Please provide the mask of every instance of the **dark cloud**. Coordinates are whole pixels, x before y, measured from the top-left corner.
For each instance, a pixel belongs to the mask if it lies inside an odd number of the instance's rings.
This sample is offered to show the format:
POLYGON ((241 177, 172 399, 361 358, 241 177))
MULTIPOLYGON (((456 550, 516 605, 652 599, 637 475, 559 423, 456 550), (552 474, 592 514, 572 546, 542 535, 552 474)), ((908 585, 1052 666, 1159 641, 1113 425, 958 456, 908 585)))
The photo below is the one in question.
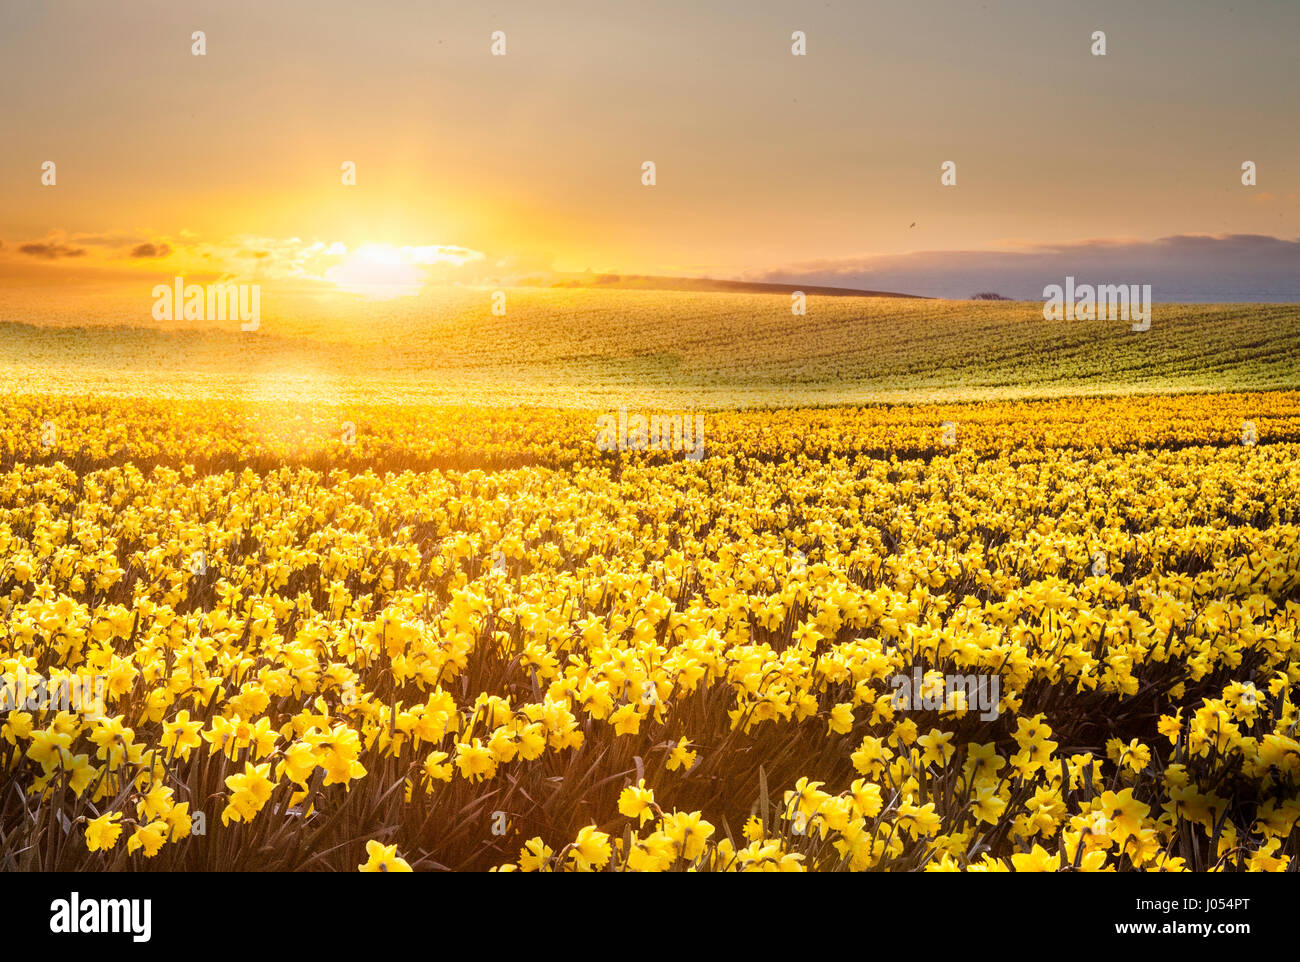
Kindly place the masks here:
POLYGON ((148 238, 132 234, 117 233, 99 234, 83 234, 73 234, 69 239, 74 243, 91 246, 119 248, 145 242, 148 238))
POLYGON ((85 256, 86 252, 85 248, 77 248, 57 243, 43 243, 35 242, 20 245, 18 249, 21 253, 45 259, 73 258, 85 256))
POLYGON ((138 245, 131 250, 130 255, 133 258, 158 258, 165 257, 171 253, 171 249, 169 245, 165 243, 160 243, 156 245, 152 243, 144 243, 138 245))
POLYGON ((1263 301, 1300 303, 1300 241, 1262 235, 1236 234, 1232 235, 1176 235, 1149 241, 1099 238, 1067 243, 1031 245, 1000 251, 926 251, 897 255, 874 255, 797 262, 775 268, 744 273, 743 280, 878 289, 965 300, 978 291, 993 291, 1026 301, 1042 299, 1044 286, 1063 283, 1066 276, 1074 276, 1079 283, 1126 283, 1151 284, 1153 300, 1169 302, 1263 301))

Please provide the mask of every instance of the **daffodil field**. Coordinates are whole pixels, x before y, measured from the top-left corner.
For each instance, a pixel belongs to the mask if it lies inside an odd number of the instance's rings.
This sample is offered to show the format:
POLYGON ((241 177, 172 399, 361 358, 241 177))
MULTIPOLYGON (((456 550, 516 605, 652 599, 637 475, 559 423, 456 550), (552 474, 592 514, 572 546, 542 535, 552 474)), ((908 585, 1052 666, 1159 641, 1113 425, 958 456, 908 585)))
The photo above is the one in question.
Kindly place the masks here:
POLYGON ((706 456, 596 449, 593 413, 581 410, 4 395, 0 466, 0 663, 6 679, 102 679, 102 712, 10 704, 0 728, 0 857, 6 870, 996 871, 1283 870, 1295 860, 1300 763, 1295 686, 1300 677, 1300 392, 1277 392, 708 413, 706 456), (954 675, 979 680, 987 705, 945 687, 954 675), (912 699, 898 698, 899 679, 921 682, 912 699))

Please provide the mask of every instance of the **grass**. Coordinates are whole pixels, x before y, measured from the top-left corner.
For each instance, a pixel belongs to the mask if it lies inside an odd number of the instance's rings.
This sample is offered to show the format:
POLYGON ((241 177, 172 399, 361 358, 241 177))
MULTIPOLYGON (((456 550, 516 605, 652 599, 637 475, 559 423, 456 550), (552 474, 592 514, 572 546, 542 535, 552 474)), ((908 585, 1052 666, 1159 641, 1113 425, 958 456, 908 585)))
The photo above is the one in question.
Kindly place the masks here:
POLYGON ((320 400, 384 399, 392 401, 605 408, 622 403, 698 409, 932 402, 1300 388, 1300 305, 1156 305, 1150 331, 1137 334, 1123 321, 1045 321, 1039 303, 809 297, 807 316, 792 316, 788 297, 766 294, 510 289, 505 317, 490 314, 490 291, 452 290, 386 302, 265 296, 261 327, 254 334, 193 323, 176 331, 151 321, 148 299, 94 300, 77 311, 65 304, 49 312, 54 319, 32 324, 33 310, 0 301, 0 389, 259 398, 289 396, 320 400))

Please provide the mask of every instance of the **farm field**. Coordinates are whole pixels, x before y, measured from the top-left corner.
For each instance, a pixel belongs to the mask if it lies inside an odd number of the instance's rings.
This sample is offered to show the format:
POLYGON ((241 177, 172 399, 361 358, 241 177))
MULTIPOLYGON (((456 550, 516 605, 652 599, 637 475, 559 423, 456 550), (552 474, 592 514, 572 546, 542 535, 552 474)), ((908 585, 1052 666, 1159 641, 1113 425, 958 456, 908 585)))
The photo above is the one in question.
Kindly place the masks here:
MULTIPOLYGON (((727 295, 686 323, 604 291, 567 321, 568 342, 543 324, 483 316, 480 326, 519 324, 516 341, 462 331, 428 351, 423 333, 335 327, 276 338, 217 332, 200 338, 103 326, 73 333, 81 354, 68 358, 58 325, 5 325, 8 391, 0 397, 0 665, 9 680, 104 679, 102 712, 11 704, 0 730, 0 869, 299 870, 1223 871, 1287 869, 1296 857, 1300 585, 1300 395, 1293 352, 1300 306, 1198 307, 1158 313, 1144 336, 1095 324, 1047 329, 1032 305, 854 301, 849 330, 822 317, 842 307, 813 298, 808 319, 776 316, 748 342, 734 328, 764 297, 727 295), (599 450, 596 418, 619 408, 702 415, 704 452, 599 450), (451 401, 470 350, 481 350, 481 392, 451 401), (926 404, 855 406, 891 394, 926 404), (513 381, 513 358, 544 373, 513 381)), ((672 294, 654 293, 658 311, 687 310, 672 294)))
POLYGON ((518 288, 506 290, 505 316, 491 313, 491 290, 435 290, 400 302, 268 293, 258 331, 241 333, 236 322, 153 322, 141 292, 0 294, 0 383, 5 392, 114 394, 346 402, 374 400, 490 406, 614 407, 621 404, 705 410, 1249 390, 1300 389, 1300 305, 1158 305, 1149 331, 1136 334, 1125 321, 1045 321, 1041 302, 988 302, 809 296, 806 316, 791 315, 791 298, 782 295, 518 288))

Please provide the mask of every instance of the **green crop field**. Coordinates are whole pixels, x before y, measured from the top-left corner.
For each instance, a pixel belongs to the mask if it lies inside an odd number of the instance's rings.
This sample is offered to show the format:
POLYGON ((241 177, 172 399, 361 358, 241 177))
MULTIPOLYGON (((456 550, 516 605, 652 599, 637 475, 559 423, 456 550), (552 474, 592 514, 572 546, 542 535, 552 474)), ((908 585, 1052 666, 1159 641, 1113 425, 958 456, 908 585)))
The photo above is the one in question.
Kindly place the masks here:
POLYGON ((16 390, 251 397, 273 396, 589 407, 626 403, 728 408, 1258 390, 1300 387, 1300 305, 1154 305, 1150 331, 1134 332, 1125 320, 1046 321, 1039 302, 990 302, 810 296, 806 316, 795 316, 784 295, 616 290, 508 289, 504 316, 492 314, 491 291, 461 289, 381 303, 344 298, 265 297, 259 330, 241 333, 235 323, 165 328, 151 319, 148 299, 115 296, 64 303, 44 312, 0 298, 0 387, 16 390))

